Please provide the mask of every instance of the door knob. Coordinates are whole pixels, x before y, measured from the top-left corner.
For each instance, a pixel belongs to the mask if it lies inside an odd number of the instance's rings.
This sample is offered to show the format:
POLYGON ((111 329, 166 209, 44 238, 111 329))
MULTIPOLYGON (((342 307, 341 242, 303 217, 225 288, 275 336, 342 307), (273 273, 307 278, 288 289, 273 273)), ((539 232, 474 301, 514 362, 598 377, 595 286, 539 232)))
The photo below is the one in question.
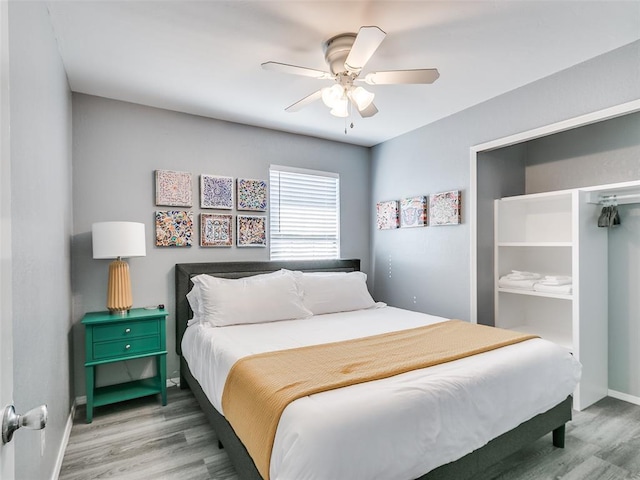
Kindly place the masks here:
POLYGON ((15 431, 22 427, 34 430, 39 430, 45 427, 47 420, 48 413, 46 404, 32 409, 22 415, 16 414, 15 409, 13 405, 9 405, 3 410, 2 417, 2 442, 6 443, 10 442, 15 431))

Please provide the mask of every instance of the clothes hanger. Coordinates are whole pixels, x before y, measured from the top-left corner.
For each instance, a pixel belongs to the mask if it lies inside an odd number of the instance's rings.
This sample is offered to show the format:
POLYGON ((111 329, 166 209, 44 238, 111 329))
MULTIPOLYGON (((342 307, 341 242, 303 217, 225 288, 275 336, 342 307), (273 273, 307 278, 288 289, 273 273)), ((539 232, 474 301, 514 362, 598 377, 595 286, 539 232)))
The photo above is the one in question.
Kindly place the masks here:
POLYGON ((603 207, 597 223, 598 227, 609 227, 610 225, 610 214, 611 210, 609 206, 605 205, 603 207))
POLYGON ((613 203, 610 208, 611 208, 609 221, 609 225, 610 227, 620 225, 620 218, 619 213, 617 207, 617 200, 615 194, 613 197, 613 203))
POLYGON ((621 224, 620 217, 617 207, 617 199, 615 195, 602 201, 604 205, 602 209, 601 213, 598 219, 598 227, 606 227, 608 228, 619 225, 621 224))

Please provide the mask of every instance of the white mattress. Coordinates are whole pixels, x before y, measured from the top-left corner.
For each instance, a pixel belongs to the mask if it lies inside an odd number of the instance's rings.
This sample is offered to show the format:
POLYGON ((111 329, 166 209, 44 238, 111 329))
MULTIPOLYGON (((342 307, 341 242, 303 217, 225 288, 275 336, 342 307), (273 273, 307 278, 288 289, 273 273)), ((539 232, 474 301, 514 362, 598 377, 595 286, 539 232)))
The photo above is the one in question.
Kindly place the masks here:
MULTIPOLYGON (((277 430, 270 466, 270 480, 383 479, 410 480, 467 454, 523 422, 559 403, 572 393, 579 381, 581 366, 567 350, 543 339, 534 339, 456 361, 379 380, 304 397, 291 403, 284 411, 277 430)), ((201 324, 188 327, 182 341, 182 350, 193 374, 216 409, 222 413, 221 400, 226 377, 232 365, 241 357, 262 352, 349 339, 435 323, 446 319, 390 307, 316 316, 307 319, 215 328, 201 324)))

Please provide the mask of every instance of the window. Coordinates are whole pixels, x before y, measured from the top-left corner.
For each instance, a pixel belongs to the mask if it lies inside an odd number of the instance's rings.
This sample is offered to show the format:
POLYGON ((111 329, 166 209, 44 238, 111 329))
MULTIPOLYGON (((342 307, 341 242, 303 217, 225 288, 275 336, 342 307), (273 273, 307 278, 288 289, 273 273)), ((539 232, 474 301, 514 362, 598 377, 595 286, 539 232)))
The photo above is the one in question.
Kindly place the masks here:
POLYGON ((270 256, 271 260, 296 259, 331 259, 340 257, 339 226, 340 203, 339 198, 339 175, 335 173, 325 172, 272 165, 270 169, 270 256))

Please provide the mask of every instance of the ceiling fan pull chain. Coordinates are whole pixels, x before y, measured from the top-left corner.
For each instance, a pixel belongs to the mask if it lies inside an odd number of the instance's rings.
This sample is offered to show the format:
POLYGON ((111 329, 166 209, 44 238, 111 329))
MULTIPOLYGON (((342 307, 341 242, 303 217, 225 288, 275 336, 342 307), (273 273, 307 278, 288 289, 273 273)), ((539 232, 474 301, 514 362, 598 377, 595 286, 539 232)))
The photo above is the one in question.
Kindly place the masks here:
POLYGON ((347 119, 350 117, 351 113, 351 107, 350 103, 347 103, 347 116, 344 117, 344 134, 347 135, 347 119))

